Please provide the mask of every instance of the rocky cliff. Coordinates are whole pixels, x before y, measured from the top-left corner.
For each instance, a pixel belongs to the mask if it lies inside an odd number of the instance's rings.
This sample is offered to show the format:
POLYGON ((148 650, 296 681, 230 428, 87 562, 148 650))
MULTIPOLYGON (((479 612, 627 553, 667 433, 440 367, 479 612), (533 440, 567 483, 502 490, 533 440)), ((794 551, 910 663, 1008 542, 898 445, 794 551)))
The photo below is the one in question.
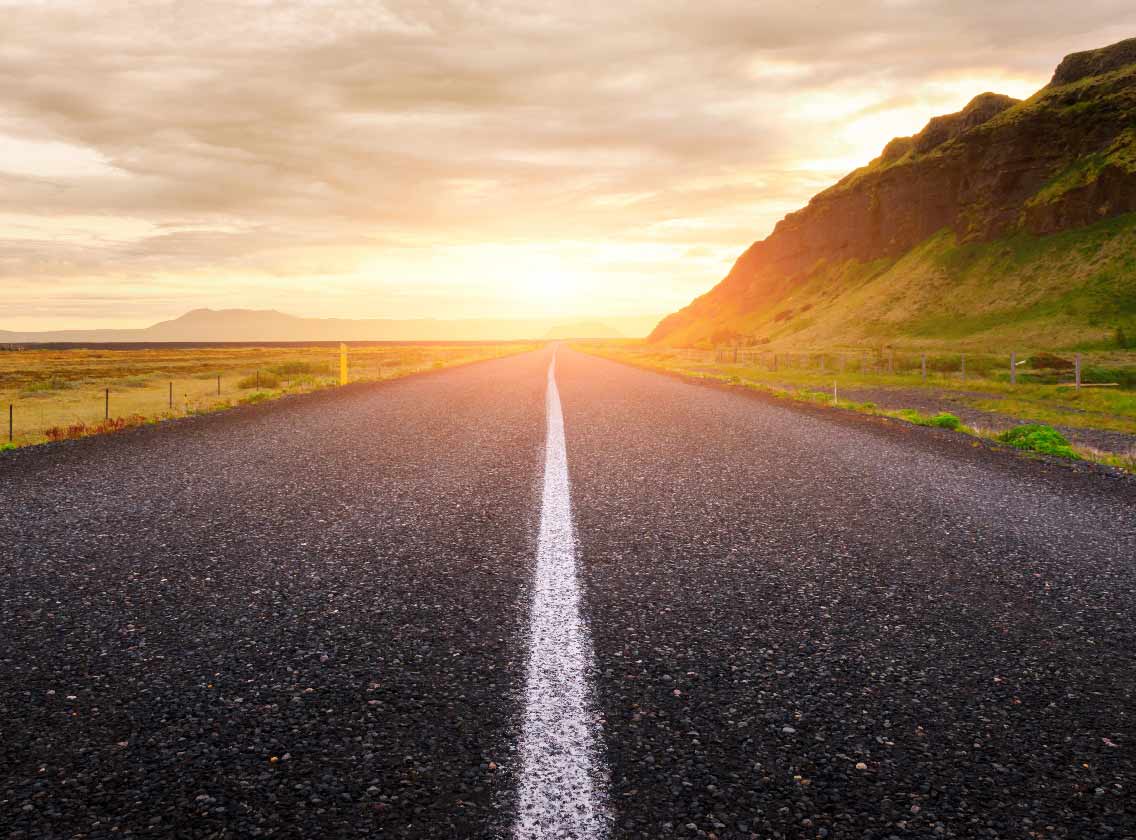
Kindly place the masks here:
POLYGON ((875 160, 814 197, 803 210, 787 215, 768 238, 753 245, 740 257, 727 277, 708 293, 661 322, 650 338, 680 344, 711 339, 763 340, 751 315, 776 309, 786 295, 826 266, 897 258, 947 230, 957 243, 986 243, 1016 234, 1046 236, 1136 211, 1136 37, 1102 49, 1070 55, 1062 61, 1049 85, 1024 102, 991 93, 980 94, 959 113, 935 118, 917 136, 894 139, 875 160))

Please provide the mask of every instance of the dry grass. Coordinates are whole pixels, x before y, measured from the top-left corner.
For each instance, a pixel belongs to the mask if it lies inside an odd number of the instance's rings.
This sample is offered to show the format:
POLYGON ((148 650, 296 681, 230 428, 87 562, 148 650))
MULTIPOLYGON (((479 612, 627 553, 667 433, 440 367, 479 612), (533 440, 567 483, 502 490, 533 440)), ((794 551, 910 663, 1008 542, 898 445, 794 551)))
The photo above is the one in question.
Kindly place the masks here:
MULTIPOLYGON (((321 346, 289 346, 285 347, 222 347, 139 349, 36 349, 0 352, 0 405, 3 409, 1 441, 8 442, 8 405, 13 407, 14 444, 20 446, 114 431, 124 427, 205 412, 334 386, 338 383, 339 347, 321 346), (110 390, 109 418, 106 409, 106 389, 110 390)), ((536 345, 516 344, 419 345, 349 346, 349 381, 387 379, 527 351, 536 345)))

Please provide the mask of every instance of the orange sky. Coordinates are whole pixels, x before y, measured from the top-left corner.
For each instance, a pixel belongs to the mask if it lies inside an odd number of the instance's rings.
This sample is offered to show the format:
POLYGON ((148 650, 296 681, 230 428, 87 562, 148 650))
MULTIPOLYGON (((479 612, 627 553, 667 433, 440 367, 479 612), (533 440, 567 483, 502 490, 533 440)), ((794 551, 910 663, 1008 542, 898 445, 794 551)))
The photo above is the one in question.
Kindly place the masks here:
POLYGON ((890 137, 917 132, 932 115, 954 111, 985 89, 1024 97, 1045 83, 1063 54, 1115 42, 1136 32, 1136 13, 1127 2, 919 2, 592 2, 333 2, 60 0, 52 3, 0 1, 0 245, 1 329, 145 325, 199 306, 271 307, 301 315, 361 317, 598 316, 666 313, 711 287, 745 247, 820 189, 876 155, 890 137))

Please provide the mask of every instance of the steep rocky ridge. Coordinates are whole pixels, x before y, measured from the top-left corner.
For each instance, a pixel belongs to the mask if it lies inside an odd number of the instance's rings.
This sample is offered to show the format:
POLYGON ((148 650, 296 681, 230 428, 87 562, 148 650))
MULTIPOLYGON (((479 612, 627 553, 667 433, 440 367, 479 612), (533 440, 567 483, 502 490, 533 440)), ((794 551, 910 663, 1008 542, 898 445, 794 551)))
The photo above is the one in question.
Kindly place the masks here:
MULTIPOLYGON (((1136 37, 1098 50, 1070 55, 1061 62, 1050 84, 1024 102, 987 92, 976 97, 959 113, 935 118, 915 137, 894 139, 875 160, 814 197, 805 208, 785 217, 768 238, 753 245, 740 257, 727 277, 707 294, 660 322, 651 339, 676 344, 726 337, 743 340, 762 340, 761 329, 747 333, 755 313, 772 312, 786 295, 813 276, 836 265, 897 259, 932 237, 948 232, 957 244, 987 243, 1010 236, 1047 236, 1136 211, 1136 37)), ((779 324, 782 334, 791 323, 779 324)))

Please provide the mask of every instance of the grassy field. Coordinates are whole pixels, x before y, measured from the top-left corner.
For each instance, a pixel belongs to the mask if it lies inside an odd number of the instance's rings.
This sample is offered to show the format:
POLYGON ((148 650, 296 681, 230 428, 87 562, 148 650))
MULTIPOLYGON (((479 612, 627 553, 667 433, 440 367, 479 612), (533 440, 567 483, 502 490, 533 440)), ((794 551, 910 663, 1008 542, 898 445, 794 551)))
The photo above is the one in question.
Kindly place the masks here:
MULTIPOLYGON (((339 381, 339 348, 334 346, 293 346, 126 349, 33 349, 0 351, 0 406, 4 412, 0 449, 76 437, 277 398, 283 395, 334 387, 339 381), (8 407, 13 417, 12 440, 8 437, 8 407)), ((532 350, 536 345, 510 344, 413 345, 351 345, 348 350, 348 377, 351 382, 387 379, 532 350)))
MULTIPOLYGON (((965 381, 958 356, 928 356, 927 378, 923 378, 921 354, 892 355, 883 353, 845 352, 778 353, 775 370, 772 352, 740 352, 736 363, 732 351, 674 350, 628 341, 624 342, 576 342, 576 349, 644 367, 742 385, 786 398, 840 405, 847 409, 890 416, 924 425, 941 425, 984 437, 998 437, 994 423, 931 422, 943 411, 928 407, 946 398, 950 404, 1028 423, 1099 432, 1115 436, 1136 436, 1136 351, 1105 351, 1083 355, 1083 382, 1121 380, 1121 387, 1075 389, 1069 385, 1073 378, 1063 357, 1035 360, 1025 355, 1012 385, 1007 357, 968 355, 965 381)), ((1073 455, 1136 471, 1136 453, 1130 445, 1104 452, 1090 445, 1071 445, 1073 455)))

